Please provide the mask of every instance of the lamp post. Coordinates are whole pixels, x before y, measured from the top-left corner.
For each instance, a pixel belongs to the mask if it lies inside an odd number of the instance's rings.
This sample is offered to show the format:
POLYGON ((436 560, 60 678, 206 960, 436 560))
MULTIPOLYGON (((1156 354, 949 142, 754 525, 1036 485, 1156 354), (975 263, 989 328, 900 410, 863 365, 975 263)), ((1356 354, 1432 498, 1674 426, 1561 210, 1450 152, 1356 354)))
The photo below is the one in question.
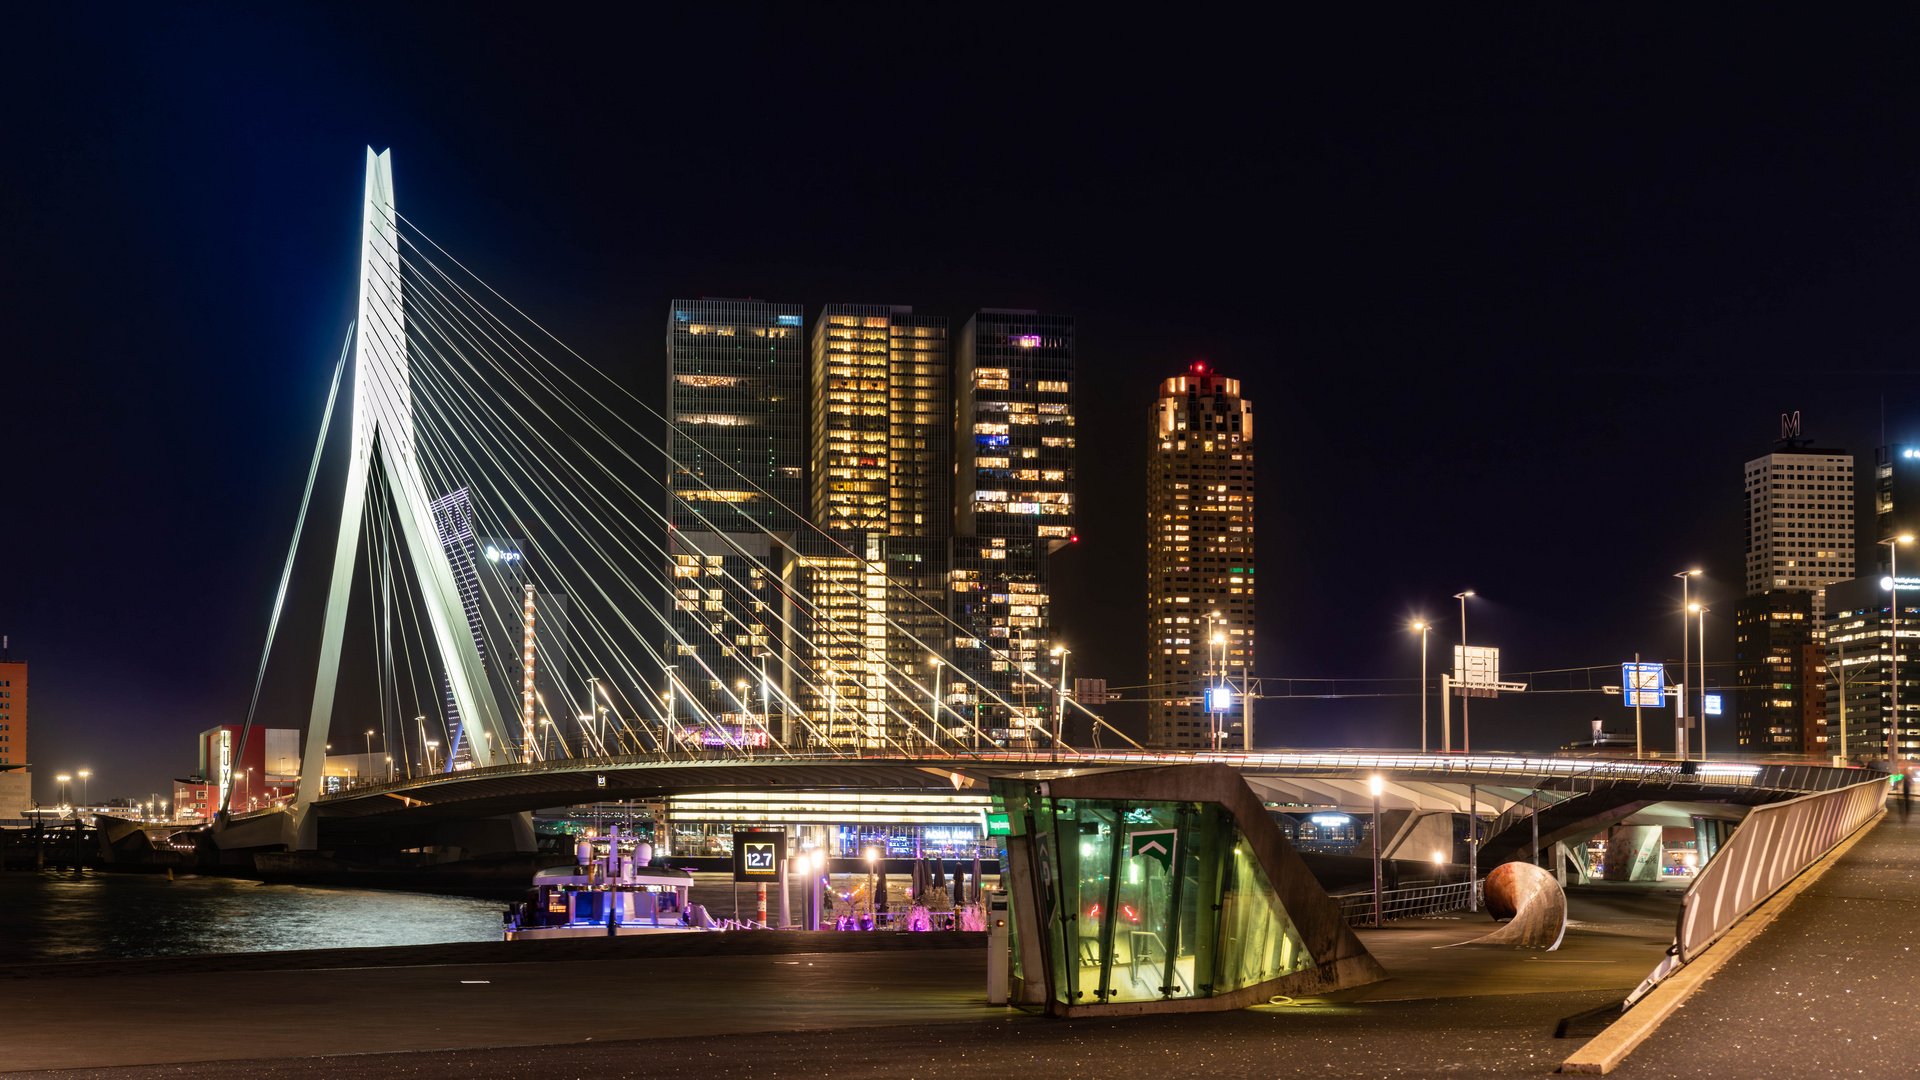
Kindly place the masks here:
POLYGON ((1423 621, 1414 621, 1410 628, 1421 632, 1421 674, 1420 689, 1421 711, 1421 744, 1423 754, 1428 752, 1428 704, 1425 692, 1427 673, 1427 646, 1431 625, 1423 621))
POLYGON ((1701 706, 1698 718, 1700 729, 1697 749, 1701 761, 1705 762, 1707 752, 1706 729, 1707 720, 1705 686, 1705 669, 1704 616, 1710 609, 1698 603, 1689 604, 1689 609, 1696 614, 1696 640, 1699 646, 1699 684, 1701 706))
POLYGON ((1375 775, 1370 780, 1373 816, 1370 832, 1372 837, 1373 884, 1373 903, 1374 924, 1377 928, 1383 924, 1380 826, 1381 822, 1381 798, 1383 790, 1383 779, 1375 775))
POLYGON ((1688 667, 1690 662, 1687 619, 1690 609, 1690 578, 1702 575, 1702 570, 1694 569, 1673 574, 1683 582, 1682 626, 1683 652, 1680 693, 1677 698, 1676 735, 1676 756, 1683 760, 1689 756, 1686 730, 1688 713, 1687 696, 1688 667))
POLYGON ((931 699, 931 713, 933 720, 933 735, 937 751, 940 729, 940 684, 944 661, 937 655, 932 655, 930 663, 934 670, 931 699))
POLYGON ((87 782, 90 775, 90 770, 85 769, 77 770, 77 774, 80 779, 82 788, 82 793, 80 803, 83 806, 89 805, 88 786, 87 782))
POLYGON ((867 892, 869 911, 874 917, 874 929, 878 931, 878 901, 874 894, 876 883, 875 871, 878 855, 878 847, 870 846, 865 849, 864 854, 868 867, 868 873, 867 892))
POLYGON ((1064 740, 1064 720, 1067 689, 1067 658, 1072 651, 1063 646, 1056 646, 1051 651, 1051 655, 1058 661, 1060 668, 1059 684, 1056 698, 1054 744, 1054 751, 1057 759, 1059 749, 1064 740))
MULTIPOLYGON (((1461 692, 1462 702, 1462 754, 1470 753, 1470 694, 1464 687, 1461 692)), ((1461 616, 1460 634, 1462 648, 1466 648, 1467 642, 1466 599, 1476 595, 1473 590, 1465 590, 1460 593, 1454 594, 1454 598, 1459 601, 1461 616)))
POLYGON ((57 793, 62 810, 68 808, 71 803, 70 783, 72 776, 63 774, 55 777, 60 786, 57 793))
POLYGON ((770 686, 766 664, 767 656, 770 650, 763 649, 759 651, 760 674, 761 722, 764 734, 771 744, 770 717, 771 705, 770 686))
POLYGON ((809 861, 811 869, 811 904, 812 924, 810 928, 817 931, 821 929, 822 905, 822 877, 826 857, 823 849, 816 847, 810 852, 809 861))
POLYGON ((1914 537, 1908 533, 1899 536, 1877 541, 1889 547, 1890 633, 1890 661, 1891 713, 1887 729, 1887 743, 1888 763, 1890 769, 1898 758, 1899 719, 1898 714, 1898 660, 1899 652, 1898 635, 1899 619, 1897 561, 1897 544, 1913 542, 1914 537))

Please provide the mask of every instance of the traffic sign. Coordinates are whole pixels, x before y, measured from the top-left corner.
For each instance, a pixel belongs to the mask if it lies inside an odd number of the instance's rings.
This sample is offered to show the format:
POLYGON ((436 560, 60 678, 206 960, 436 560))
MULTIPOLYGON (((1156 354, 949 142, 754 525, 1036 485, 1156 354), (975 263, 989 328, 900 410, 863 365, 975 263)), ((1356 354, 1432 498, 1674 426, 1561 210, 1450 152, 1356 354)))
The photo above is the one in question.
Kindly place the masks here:
POLYGON ((1622 664, 1622 691, 1623 703, 1629 707, 1661 707, 1665 705, 1664 664, 1627 662, 1622 664))
POLYGON ((733 832, 734 881, 738 882, 771 881, 778 880, 784 867, 787 843, 784 830, 742 830, 733 832))
POLYGON ((1154 859, 1159 861, 1171 873, 1176 843, 1177 831, 1173 829, 1135 831, 1128 833, 1128 853, 1130 857, 1154 859))

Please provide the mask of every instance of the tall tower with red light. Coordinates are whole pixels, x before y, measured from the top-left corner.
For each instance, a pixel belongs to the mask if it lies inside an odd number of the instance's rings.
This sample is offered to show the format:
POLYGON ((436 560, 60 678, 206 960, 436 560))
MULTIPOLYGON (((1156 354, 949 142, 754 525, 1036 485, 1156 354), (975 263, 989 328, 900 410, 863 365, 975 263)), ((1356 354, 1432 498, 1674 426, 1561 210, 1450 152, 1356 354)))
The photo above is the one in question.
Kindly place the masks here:
POLYGON ((1249 716, 1245 697, 1253 671, 1255 642, 1254 429, 1251 403, 1241 396, 1240 381, 1217 374, 1205 361, 1195 360, 1183 375, 1163 380, 1152 408, 1148 462, 1149 745, 1173 749, 1239 749, 1247 746, 1249 716))

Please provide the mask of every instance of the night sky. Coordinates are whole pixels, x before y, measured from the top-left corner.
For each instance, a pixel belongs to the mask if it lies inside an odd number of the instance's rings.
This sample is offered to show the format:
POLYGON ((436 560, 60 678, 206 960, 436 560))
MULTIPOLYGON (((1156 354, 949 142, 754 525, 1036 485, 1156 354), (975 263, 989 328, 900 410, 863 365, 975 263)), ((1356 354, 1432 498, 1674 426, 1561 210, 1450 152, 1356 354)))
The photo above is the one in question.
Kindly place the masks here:
MULTIPOLYGON (((1057 617, 1079 674, 1131 686, 1145 675, 1143 470, 1155 383, 1199 357, 1243 381, 1260 420, 1260 673, 1381 679, 1418 673, 1416 613, 1458 632, 1453 592, 1478 590, 1470 628, 1516 672, 1679 654, 1676 570, 1705 566, 1710 657, 1724 662, 1740 572, 1740 465, 1769 449, 1781 411, 1802 410, 1809 436, 1869 460, 1881 434, 1919 438, 1920 120, 1915 23, 1758 21, 1750 13, 1571 5, 1494 20, 1455 8, 1353 10, 1344 23, 1181 10, 1081 12, 1057 24, 1035 8, 958 8, 950 21, 915 22, 904 8, 835 25, 821 9, 607 18, 564 6, 332 5, 14 7, 4 15, 0 408, 0 630, 33 666, 32 754, 43 799, 57 771, 91 767, 94 797, 154 792, 193 768, 192 734, 242 717, 333 362, 353 309, 364 146, 392 147, 401 210, 593 361, 658 399, 667 303, 677 296, 906 304, 960 322, 978 306, 1035 308, 1079 319, 1080 546, 1059 562, 1057 617)), ((1263 745, 1417 744, 1416 698, 1264 702, 1263 745)), ((1477 705, 1479 745, 1550 749, 1623 712, 1615 698, 1561 694, 1477 705)), ((271 682, 266 723, 294 727, 310 684, 314 634, 293 631, 271 682)), ((1730 748, 1731 716, 1708 740, 1730 748)))

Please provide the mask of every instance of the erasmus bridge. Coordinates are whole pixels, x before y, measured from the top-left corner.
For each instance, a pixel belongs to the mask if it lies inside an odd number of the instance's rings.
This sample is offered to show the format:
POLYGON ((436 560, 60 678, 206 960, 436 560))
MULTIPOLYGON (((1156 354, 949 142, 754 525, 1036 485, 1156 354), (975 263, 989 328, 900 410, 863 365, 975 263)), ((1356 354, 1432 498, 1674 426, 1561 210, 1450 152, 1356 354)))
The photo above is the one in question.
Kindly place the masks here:
POLYGON ((296 793, 265 808, 231 806, 231 784, 208 831, 222 850, 313 852, 336 836, 389 830, 403 846, 440 830, 493 821, 499 850, 533 851, 532 810, 605 801, 746 793, 885 794, 954 810, 982 805, 990 779, 1043 769, 1081 772, 1190 762, 1232 765, 1269 805, 1308 809, 1364 806, 1377 791, 1410 839, 1426 819, 1479 811, 1500 815, 1486 843, 1575 844, 1617 821, 1738 820, 1747 807, 1841 784, 1842 770, 1738 764, 1383 753, 1158 751, 1144 748, 1033 673, 1011 664, 1018 691, 1057 703, 1053 722, 987 724, 954 700, 995 703, 1016 718, 1037 713, 949 665, 919 672, 890 651, 862 656, 863 703, 845 700, 836 622, 849 610, 910 640, 924 659, 960 629, 932 604, 907 626, 872 596, 880 568, 821 532, 809 538, 863 570, 806 589, 764 552, 793 540, 770 533, 730 545, 749 571, 708 576, 688 591, 670 540, 677 514, 725 539, 741 529, 712 495, 757 488, 749 476, 710 476, 677 460, 636 416, 663 429, 673 423, 545 330, 398 210, 389 153, 368 151, 356 318, 338 362, 241 741, 260 737, 256 719, 297 556, 326 544, 324 535, 302 540, 336 407, 351 409, 348 458, 296 793), (377 737, 387 776, 365 766, 349 785, 328 782, 329 744, 363 742, 371 761, 377 737), (1058 715, 1070 706, 1084 714, 1096 746, 1071 746, 1058 715), (718 597, 753 616, 672 617, 718 597))

